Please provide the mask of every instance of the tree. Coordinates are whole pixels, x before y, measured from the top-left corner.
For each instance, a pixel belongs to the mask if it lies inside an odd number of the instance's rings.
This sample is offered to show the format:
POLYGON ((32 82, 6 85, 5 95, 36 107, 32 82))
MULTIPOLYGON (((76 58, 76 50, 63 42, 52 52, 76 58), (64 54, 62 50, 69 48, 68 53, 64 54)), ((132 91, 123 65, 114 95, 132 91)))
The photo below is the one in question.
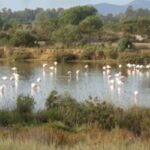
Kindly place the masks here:
POLYGON ((117 48, 119 51, 124 51, 128 49, 132 49, 134 46, 131 41, 129 37, 125 37, 125 38, 120 39, 118 43, 117 48))
POLYGON ((35 38, 30 31, 23 30, 21 31, 20 29, 19 31, 15 31, 17 32, 12 36, 11 41, 10 41, 13 46, 18 46, 16 47, 20 46, 24 46, 29 47, 34 46, 35 41, 36 39, 35 38))
POLYGON ((76 6, 78 7, 74 7, 67 10, 63 12, 60 18, 60 22, 63 24, 70 24, 77 25, 83 20, 87 17, 93 15, 94 15, 98 12, 97 11, 94 7, 90 6, 84 6, 80 7, 82 6, 76 6))
POLYGON ((137 24, 137 29, 139 34, 150 36, 150 20, 146 19, 140 19, 137 24))
POLYGON ((99 16, 94 15, 92 16, 86 17, 80 24, 80 28, 82 32, 87 32, 87 33, 95 31, 100 29, 102 26, 103 25, 101 20, 99 16))
POLYGON ((53 39, 57 42, 59 42, 66 45, 67 46, 77 43, 80 41, 81 37, 78 27, 74 25, 67 25, 64 27, 62 27, 53 33, 53 39))
POLYGON ((42 21, 37 24, 36 25, 35 27, 38 39, 39 40, 46 41, 51 43, 52 41, 52 34, 57 28, 57 20, 52 19, 49 19, 42 21))

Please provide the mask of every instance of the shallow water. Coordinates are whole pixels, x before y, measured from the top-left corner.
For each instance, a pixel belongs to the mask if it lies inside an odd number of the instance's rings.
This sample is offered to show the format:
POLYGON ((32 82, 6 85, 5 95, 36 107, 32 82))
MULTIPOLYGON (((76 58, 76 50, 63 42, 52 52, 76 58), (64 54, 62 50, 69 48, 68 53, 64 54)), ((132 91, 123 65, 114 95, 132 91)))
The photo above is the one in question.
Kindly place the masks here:
POLYGON ((139 71, 130 71, 125 68, 120 69, 115 67, 111 69, 112 80, 113 78, 115 81, 115 74, 121 71, 125 78, 123 85, 118 86, 115 82, 112 86, 108 81, 108 77, 107 73, 102 70, 102 65, 98 63, 89 63, 89 69, 84 69, 85 63, 79 63, 57 64, 57 70, 53 71, 48 68, 54 64, 52 63, 48 63, 48 67, 44 72, 42 66, 43 62, 28 62, 6 63, 0 62, 0 85, 5 84, 5 88, 4 93, 0 93, 0 108, 3 109, 7 108, 8 109, 15 107, 18 95, 29 95, 33 96, 36 102, 35 109, 43 109, 45 105, 45 101, 48 96, 52 90, 57 90, 61 94, 68 93, 75 98, 80 101, 84 101, 86 99, 90 96, 97 97, 101 100, 108 101, 118 106, 124 107, 128 107, 133 105, 137 105, 150 107, 150 70, 146 69, 139 71), (3 81, 1 78, 4 76, 10 77, 12 73, 11 67, 15 67, 14 66, 18 68, 18 73, 20 77, 19 81, 9 81, 11 80, 3 81), (39 88, 35 90, 31 90, 31 83, 36 82, 37 78, 41 78, 41 82, 39 84, 39 88), (76 76, 76 70, 80 70, 79 77, 76 76), (71 77, 66 73, 70 70, 72 73, 71 77), (136 90, 139 94, 135 97, 134 93, 136 90))

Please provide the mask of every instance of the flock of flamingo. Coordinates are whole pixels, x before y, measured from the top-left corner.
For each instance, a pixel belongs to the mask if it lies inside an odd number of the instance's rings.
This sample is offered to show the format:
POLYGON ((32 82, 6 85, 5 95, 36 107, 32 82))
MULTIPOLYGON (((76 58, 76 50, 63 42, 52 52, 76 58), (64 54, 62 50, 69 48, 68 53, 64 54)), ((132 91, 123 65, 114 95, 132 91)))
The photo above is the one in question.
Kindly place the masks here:
MULTIPOLYGON (((123 66, 121 64, 117 66, 119 70, 117 73, 113 74, 112 73, 112 68, 110 65, 106 65, 101 68, 103 70, 103 74, 108 83, 109 86, 112 91, 114 88, 115 85, 117 88, 118 93, 120 92, 126 80, 126 76, 122 75, 121 70, 121 69, 123 66)), ((14 82, 15 84, 19 84, 18 83, 20 76, 17 71, 19 70, 15 67, 14 67, 12 68, 11 69, 12 73, 8 76, 4 76, 1 78, 3 81, 3 83, 4 84, 0 85, 0 93, 2 96, 5 92, 8 81, 14 82)), ((129 62, 126 66, 128 70, 129 73, 133 73, 142 71, 144 69, 150 69, 150 65, 143 65, 129 64, 129 62)), ((47 70, 50 70, 50 75, 52 75, 56 73, 57 71, 57 67, 58 63, 56 60, 53 64, 53 66, 49 66, 46 63, 42 65, 43 71, 43 76, 47 70)), ((40 82, 43 80, 39 77, 38 77, 35 82, 31 83, 30 87, 32 92, 32 93, 38 90, 40 86, 40 82)), ((133 93, 135 103, 137 103, 137 100, 139 93, 135 88, 135 90, 133 93)), ((67 78, 71 78, 73 74, 73 72, 69 70, 69 71, 66 72, 66 75, 69 77, 67 78)), ((75 71, 76 80, 77 79, 79 79, 80 71, 79 69, 75 71)), ((89 68, 89 65, 86 64, 84 67, 85 71, 86 69, 85 73, 87 73, 89 68)))
MULTIPOLYGON (((117 90, 119 95, 121 91, 121 89, 123 86, 126 80, 126 76, 122 75, 121 71, 120 71, 123 66, 120 64, 119 66, 118 64, 118 68, 121 69, 116 73, 113 75, 111 72, 111 66, 107 65, 102 67, 103 71, 103 75, 107 77, 107 79, 106 77, 108 83, 111 90, 113 90, 115 85, 117 85, 117 90)), ((150 64, 146 65, 133 64, 128 63, 125 67, 127 68, 128 75, 135 75, 136 73, 140 73, 142 76, 142 73, 145 69, 149 71, 150 69, 150 64)), ((135 89, 133 92, 134 99, 134 103, 136 104, 138 103, 138 99, 139 91, 135 89)))

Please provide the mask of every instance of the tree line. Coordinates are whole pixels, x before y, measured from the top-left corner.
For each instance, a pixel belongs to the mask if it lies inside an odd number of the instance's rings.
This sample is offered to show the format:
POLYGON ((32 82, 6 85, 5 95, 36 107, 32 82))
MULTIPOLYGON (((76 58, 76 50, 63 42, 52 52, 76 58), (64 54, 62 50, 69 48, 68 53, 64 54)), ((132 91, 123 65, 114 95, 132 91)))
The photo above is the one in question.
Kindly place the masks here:
POLYGON ((123 35, 139 34, 148 38, 150 34, 150 10, 145 9, 141 9, 135 10, 131 7, 128 8, 126 12, 115 16, 109 14, 106 16, 99 14, 95 8, 91 6, 75 6, 77 7, 70 8, 65 10, 61 8, 57 9, 49 9, 45 10, 41 8, 38 8, 34 10, 28 9, 21 11, 13 11, 9 9, 4 8, 0 13, 0 46, 7 45, 19 47, 17 46, 21 46, 30 47, 35 46, 39 46, 39 41, 44 41, 45 45, 64 46, 77 46, 92 43, 104 41, 108 41, 112 42, 117 41, 120 37, 119 33, 123 33, 123 35))

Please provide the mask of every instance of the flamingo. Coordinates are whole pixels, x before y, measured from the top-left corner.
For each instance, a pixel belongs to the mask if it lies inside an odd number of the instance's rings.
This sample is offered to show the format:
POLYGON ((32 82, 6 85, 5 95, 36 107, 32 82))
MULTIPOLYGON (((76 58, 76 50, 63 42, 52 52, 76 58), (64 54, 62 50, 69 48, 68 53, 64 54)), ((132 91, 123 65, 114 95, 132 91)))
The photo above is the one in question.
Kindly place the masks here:
POLYGON ((34 90, 38 87, 38 84, 36 83, 31 83, 31 89, 34 90))
POLYGON ((79 75, 80 71, 81 70, 76 70, 76 75, 79 75))
POLYGON ((70 71, 68 71, 67 74, 71 77, 72 72, 70 71))
POLYGON ((106 66, 107 69, 111 69, 111 66, 109 65, 106 66))
POLYGON ((1 79, 5 81, 9 79, 8 78, 7 76, 3 76, 5 77, 1 77, 3 78, 1 79))
POLYGON ((138 91, 134 91, 134 96, 137 97, 139 93, 138 91))
POLYGON ((117 66, 120 68, 122 68, 122 65, 120 64, 117 66))
POLYGON ((37 83, 41 82, 41 78, 37 78, 37 83))
POLYGON ((45 64, 42 65, 44 69, 45 68, 47 67, 47 66, 46 62, 45 64))
POLYGON ((103 66, 102 69, 105 70, 106 70, 106 66, 103 66))
POLYGON ((54 66, 50 66, 49 68, 50 70, 54 70, 54 66))
POLYGON ((56 61, 55 60, 54 65, 57 66, 58 62, 56 61))
POLYGON ((134 103, 137 104, 138 102, 138 96, 139 92, 138 91, 134 91, 134 103))
POLYGON ((87 68, 90 66, 86 65, 84 67, 85 69, 89 69, 87 68))
POLYGON ((17 68, 16 67, 12 67, 11 70, 15 72, 17 71, 17 68))

